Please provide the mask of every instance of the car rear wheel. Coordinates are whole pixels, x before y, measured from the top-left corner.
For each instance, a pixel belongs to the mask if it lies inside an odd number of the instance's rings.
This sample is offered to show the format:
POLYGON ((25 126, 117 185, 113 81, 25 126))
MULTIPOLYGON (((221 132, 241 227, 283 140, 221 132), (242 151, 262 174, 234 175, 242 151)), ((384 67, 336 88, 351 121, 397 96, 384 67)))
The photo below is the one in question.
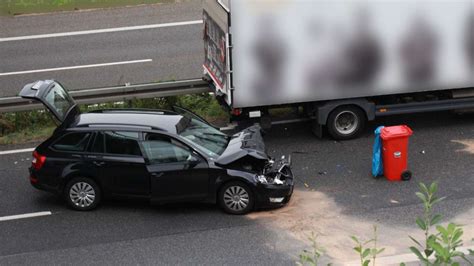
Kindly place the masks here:
POLYGON ((236 214, 238 215, 245 214, 253 210, 254 206, 254 197, 249 187, 241 182, 231 182, 224 185, 219 192, 218 199, 219 204, 224 211, 231 214, 236 214))
POLYGON ((91 210, 97 207, 101 199, 101 192, 99 187, 96 182, 89 178, 79 177, 81 178, 74 178, 70 181, 68 183, 65 188, 64 195, 67 202, 70 207, 76 210, 83 211, 91 210))

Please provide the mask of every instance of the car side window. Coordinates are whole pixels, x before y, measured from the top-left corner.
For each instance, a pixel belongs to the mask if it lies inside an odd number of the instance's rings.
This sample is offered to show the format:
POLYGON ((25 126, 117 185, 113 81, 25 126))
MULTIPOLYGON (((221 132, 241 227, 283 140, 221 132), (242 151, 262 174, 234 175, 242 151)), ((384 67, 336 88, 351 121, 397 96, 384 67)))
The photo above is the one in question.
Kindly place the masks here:
POLYGON ((81 152, 85 150, 87 146, 91 133, 89 132, 73 132, 75 133, 70 133, 65 135, 62 137, 52 145, 52 148, 59 151, 81 152))
POLYGON ((170 163, 175 163, 186 162, 192 154, 191 150, 189 148, 175 140, 169 137, 156 134, 147 134, 144 141, 142 143, 146 154, 151 164, 170 163))
MULTIPOLYGON (((104 137, 103 141, 105 142, 105 153, 111 154, 124 155, 142 156, 142 154, 138 142, 139 136, 139 132, 115 131, 105 131, 103 133, 104 137)), ((100 139, 97 148, 100 149, 100 139)), ((97 137, 96 142, 97 144, 97 137)))
POLYGON ((95 137, 94 142, 92 146, 91 151, 93 153, 105 153, 105 147, 104 134, 101 132, 97 132, 97 133, 95 137))

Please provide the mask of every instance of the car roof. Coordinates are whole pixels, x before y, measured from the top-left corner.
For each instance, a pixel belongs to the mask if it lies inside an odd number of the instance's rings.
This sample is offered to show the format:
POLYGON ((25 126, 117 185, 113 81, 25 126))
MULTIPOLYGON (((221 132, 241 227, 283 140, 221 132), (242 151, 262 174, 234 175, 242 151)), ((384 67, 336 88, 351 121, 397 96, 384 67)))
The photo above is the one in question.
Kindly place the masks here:
POLYGON ((106 128, 123 127, 142 128, 144 127, 176 134, 176 125, 184 116, 171 112, 162 113, 164 112, 139 111, 131 110, 122 110, 120 111, 110 111, 85 113, 79 115, 74 123, 68 127, 83 127, 106 128))

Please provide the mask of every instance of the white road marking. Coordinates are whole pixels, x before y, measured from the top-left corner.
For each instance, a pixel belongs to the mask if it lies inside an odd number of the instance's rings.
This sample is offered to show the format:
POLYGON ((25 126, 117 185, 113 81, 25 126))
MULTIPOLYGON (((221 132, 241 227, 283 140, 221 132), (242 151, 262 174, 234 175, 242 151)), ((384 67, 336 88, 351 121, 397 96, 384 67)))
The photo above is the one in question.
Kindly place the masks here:
POLYGON ((58 71, 75 69, 88 68, 100 67, 118 65, 131 64, 144 63, 154 61, 151 59, 145 59, 141 60, 135 60, 127 61, 113 62, 107 63, 93 64, 83 65, 71 66, 54 68, 31 70, 12 72, 0 73, 0 76, 18 75, 22 74, 26 74, 44 72, 58 71))
POLYGON ((30 152, 34 151, 35 148, 27 148, 25 149, 20 149, 12 150, 0 151, 0 155, 14 154, 19 153, 23 153, 30 152))
POLYGON ((44 216, 52 215, 53 214, 49 211, 42 211, 44 212, 39 212, 22 214, 16 215, 6 216, 0 217, 0 222, 5 221, 20 219, 30 218, 44 216))
POLYGON ((93 34, 108 33, 112 32, 129 31, 135 30, 150 29, 170 27, 190 25, 198 24, 202 24, 204 22, 201 20, 195 20, 193 21, 188 21, 167 23, 157 24, 143 25, 122 27, 110 28, 99 29, 78 31, 66 32, 32 35, 24 36, 8 37, 0 38, 0 42, 4 42, 26 40, 39 39, 48 38, 61 37, 82 35, 93 34))

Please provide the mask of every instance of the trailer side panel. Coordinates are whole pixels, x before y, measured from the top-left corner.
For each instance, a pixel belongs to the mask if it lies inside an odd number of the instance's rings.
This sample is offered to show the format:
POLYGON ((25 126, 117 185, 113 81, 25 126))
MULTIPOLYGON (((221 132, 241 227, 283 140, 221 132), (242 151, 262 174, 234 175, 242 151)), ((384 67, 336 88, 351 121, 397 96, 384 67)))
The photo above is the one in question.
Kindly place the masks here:
POLYGON ((419 0, 380 1, 342 0, 282 0, 276 1, 238 0, 230 2, 230 31, 232 38, 233 107, 248 107, 362 97, 425 91, 474 87, 474 0, 435 1, 419 0))

